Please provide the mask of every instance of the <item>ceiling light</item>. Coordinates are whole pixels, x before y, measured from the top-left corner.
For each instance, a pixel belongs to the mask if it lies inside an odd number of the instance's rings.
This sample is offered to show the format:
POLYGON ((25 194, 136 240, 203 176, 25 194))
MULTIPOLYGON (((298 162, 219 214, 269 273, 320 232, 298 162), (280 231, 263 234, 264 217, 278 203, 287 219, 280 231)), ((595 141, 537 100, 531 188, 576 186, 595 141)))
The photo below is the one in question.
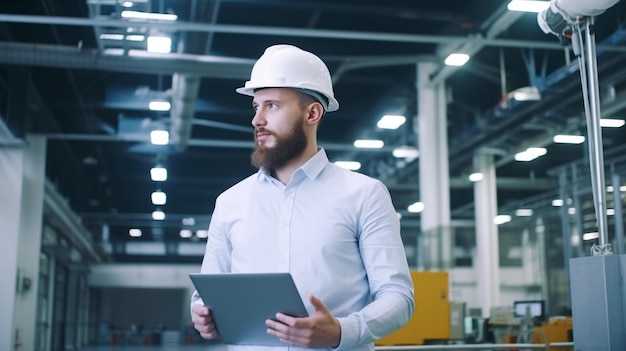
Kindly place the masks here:
MULTIPOLYGON (((612 185, 610 185, 606 187, 607 191, 608 192, 613 192, 614 188, 612 185)), ((620 192, 626 192, 626 186, 620 186, 619 188, 620 192)))
POLYGON ((604 118, 600 119, 600 126, 602 127, 617 128, 622 127, 625 123, 625 121, 621 119, 607 119, 604 118))
POLYGON ((139 229, 134 228, 129 230, 129 235, 132 237, 141 237, 142 235, 142 231, 139 229))
POLYGON ((358 140, 354 141, 354 146, 358 148, 381 148, 384 146, 384 142, 381 140, 370 140, 360 139, 362 140, 358 140))
POLYGON ((192 231, 187 229, 184 229, 180 230, 179 234, 181 238, 190 238, 192 235, 192 231))
POLYGON ((509 215, 499 215, 494 218, 494 223, 497 225, 503 224, 511 221, 512 217, 509 215))
POLYGON ((137 11, 132 11, 126 10, 121 12, 121 17, 129 19, 139 19, 158 20, 173 21, 177 20, 177 15, 173 14, 150 13, 137 11))
POLYGON ((549 7, 549 1, 543 1, 521 0, 512 0, 507 6, 508 10, 512 11, 516 11, 529 12, 537 13, 541 12, 549 7))
POLYGON ((583 234, 583 240, 587 241, 588 240, 593 240, 598 238, 599 237, 599 233, 597 232, 589 232, 591 233, 587 233, 583 234))
POLYGON ((153 204, 156 205, 162 205, 166 204, 166 193, 161 191, 156 191, 151 194, 151 199, 153 204))
POLYGON ((346 169, 356 171, 354 170, 359 170, 361 167, 361 163, 356 161, 336 161, 335 164, 340 167, 346 169))
POLYGON ((150 101, 148 106, 150 110, 155 111, 169 111, 171 107, 171 106, 170 102, 166 101, 150 101))
POLYGON ((122 6, 128 8, 133 6, 133 2, 131 1, 125 1, 121 3, 122 6))
POLYGON ((576 214, 576 209, 574 207, 570 207, 569 209, 568 207, 568 214, 572 215, 576 214))
POLYGON ((532 86, 525 86, 527 87, 522 87, 515 90, 510 93, 511 98, 517 101, 537 101, 541 100, 541 95, 539 91, 536 87, 532 86))
POLYGON ((522 152, 517 153, 515 156, 515 160, 518 161, 530 161, 535 159, 546 154, 547 150, 544 148, 528 148, 528 149, 522 152))
POLYGON ((100 34, 99 38, 103 40, 114 40, 119 41, 124 39, 124 35, 120 34, 103 33, 101 34, 100 34))
POLYGON ((150 135, 151 139, 151 143, 155 145, 167 145, 169 142, 169 132, 164 130, 153 130, 150 135))
POLYGON ((165 213, 163 211, 159 210, 156 210, 152 212, 152 218, 155 220, 164 220, 165 218, 165 213))
POLYGON ((395 129, 399 128, 402 124, 404 124, 406 120, 406 116, 396 115, 384 115, 377 123, 377 127, 384 129, 395 129))
POLYGON ((515 215, 519 217, 529 217, 533 215, 533 211, 534 210, 530 209, 521 208, 516 210, 515 215))
POLYGON ((612 216, 615 215, 615 209, 608 209, 607 208, 606 213, 608 216, 612 216))
POLYGON ((147 51, 155 53, 171 53, 171 38, 163 36, 149 36, 147 39, 147 51))
POLYGON ((424 205, 422 202, 416 202, 408 206, 407 210, 411 213, 419 213, 423 211, 425 206, 424 205))
POLYGON ((208 236, 208 230, 197 230, 196 232, 196 236, 199 238, 207 238, 208 236))
POLYGON ((552 202, 552 206, 557 207, 563 206, 563 200, 561 199, 554 199, 552 202))
POLYGON ((184 225, 191 226, 195 225, 195 221, 194 217, 187 217, 182 219, 182 224, 184 225))
POLYGON ((167 169, 162 167, 156 166, 158 167, 155 167, 151 168, 150 175, 151 173, 151 179, 154 181, 163 181, 167 180, 167 169))
POLYGON ((124 38, 129 41, 141 41, 145 40, 145 36, 143 35, 128 35, 124 38))
POLYGON ((469 175, 468 179, 472 182, 477 182, 483 179, 483 174, 478 172, 477 172, 469 175))
POLYGON ((469 59, 470 58, 468 54, 458 53, 452 53, 445 59, 444 63, 449 66, 463 66, 469 59))
POLYGON ((419 157, 419 151, 417 148, 409 146, 402 146, 396 148, 392 151, 392 155, 397 158, 404 158, 412 160, 418 157, 419 157))
POLYGON ((556 135, 552 138, 555 143, 576 144, 580 144, 584 142, 585 141, 585 137, 584 136, 576 135, 556 135))

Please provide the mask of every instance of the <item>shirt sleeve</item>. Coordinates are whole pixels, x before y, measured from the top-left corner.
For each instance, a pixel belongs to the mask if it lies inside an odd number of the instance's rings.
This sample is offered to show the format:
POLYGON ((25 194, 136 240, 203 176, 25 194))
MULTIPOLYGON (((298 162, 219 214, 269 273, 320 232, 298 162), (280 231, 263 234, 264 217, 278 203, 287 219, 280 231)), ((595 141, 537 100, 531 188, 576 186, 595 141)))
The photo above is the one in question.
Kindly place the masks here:
POLYGON ((405 325, 411 317, 414 311, 414 293, 405 251, 401 238, 399 221, 388 191, 382 182, 376 181, 371 189, 367 189, 371 194, 362 209, 362 219, 359 225, 359 243, 360 251, 368 279, 371 295, 371 302, 362 309, 345 317, 338 318, 341 328, 341 340, 337 350, 349 349, 364 344, 371 343, 405 325))

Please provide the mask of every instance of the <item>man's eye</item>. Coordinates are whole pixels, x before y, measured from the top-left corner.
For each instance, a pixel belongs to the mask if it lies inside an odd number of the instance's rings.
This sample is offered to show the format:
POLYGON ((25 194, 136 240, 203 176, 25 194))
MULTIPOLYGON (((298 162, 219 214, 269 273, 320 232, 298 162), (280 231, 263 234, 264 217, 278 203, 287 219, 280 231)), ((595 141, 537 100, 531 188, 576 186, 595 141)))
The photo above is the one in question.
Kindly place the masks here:
POLYGON ((271 103, 267 106, 270 108, 277 108, 278 106, 278 105, 274 103, 271 103))

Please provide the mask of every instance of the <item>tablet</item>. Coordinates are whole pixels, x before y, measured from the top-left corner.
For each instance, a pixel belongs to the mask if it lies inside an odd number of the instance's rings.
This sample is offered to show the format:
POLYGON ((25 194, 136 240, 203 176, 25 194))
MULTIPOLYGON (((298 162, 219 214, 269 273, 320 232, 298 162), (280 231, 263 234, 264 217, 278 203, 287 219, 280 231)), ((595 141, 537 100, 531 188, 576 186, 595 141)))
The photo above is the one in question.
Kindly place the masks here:
POLYGON ((213 317, 219 337, 219 341, 226 344, 270 346, 286 346, 277 337, 267 334, 266 319, 273 319, 278 312, 297 317, 307 317, 308 313, 298 292, 290 273, 251 273, 199 274, 191 273, 190 277, 205 305, 211 309, 213 317))

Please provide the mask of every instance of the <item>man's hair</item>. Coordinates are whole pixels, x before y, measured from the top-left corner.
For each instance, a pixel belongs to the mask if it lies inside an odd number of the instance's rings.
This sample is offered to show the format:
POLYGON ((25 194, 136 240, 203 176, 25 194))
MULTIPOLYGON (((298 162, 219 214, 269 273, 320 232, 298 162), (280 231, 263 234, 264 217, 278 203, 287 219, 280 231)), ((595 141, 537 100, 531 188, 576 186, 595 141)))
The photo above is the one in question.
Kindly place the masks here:
POLYGON ((313 96, 303 92, 297 89, 294 89, 298 95, 300 107, 303 109, 309 105, 309 104, 317 102, 321 104, 319 105, 322 105, 323 112, 322 114, 323 116, 326 112, 324 106, 318 99, 313 96))

